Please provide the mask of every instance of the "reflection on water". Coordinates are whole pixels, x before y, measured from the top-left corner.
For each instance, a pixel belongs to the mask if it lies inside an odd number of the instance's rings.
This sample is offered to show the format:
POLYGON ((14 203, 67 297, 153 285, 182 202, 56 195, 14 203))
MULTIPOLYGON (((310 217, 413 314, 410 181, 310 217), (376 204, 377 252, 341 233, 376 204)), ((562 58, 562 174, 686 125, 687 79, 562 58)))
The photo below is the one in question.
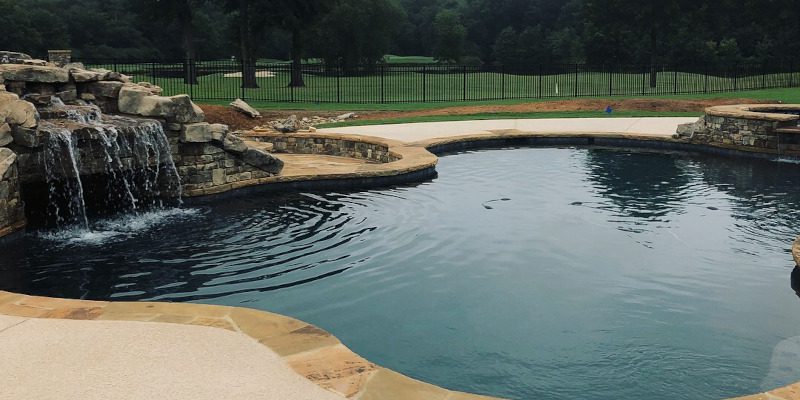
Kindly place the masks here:
POLYGON ((795 267, 792 272, 791 277, 791 286, 792 288, 795 292, 798 297, 800 297, 800 266, 795 266, 795 267))
MULTIPOLYGON (((225 200, 179 212, 168 212, 170 224, 123 217, 95 224, 91 237, 30 235, 15 244, 0 248, 0 289, 43 295, 95 299, 189 301, 253 307, 295 316, 331 331, 357 352, 382 365, 446 387, 516 399, 569 397, 675 399, 721 398, 761 391, 764 384, 799 379, 796 358, 782 356, 800 333, 800 313, 795 313, 797 298, 784 288, 792 265, 789 247, 800 227, 800 165, 747 160, 589 148, 569 149, 543 148, 466 153, 441 159, 438 179, 423 184, 374 191, 270 194, 225 200)), ((791 286, 797 291, 799 273, 794 269, 791 286)))

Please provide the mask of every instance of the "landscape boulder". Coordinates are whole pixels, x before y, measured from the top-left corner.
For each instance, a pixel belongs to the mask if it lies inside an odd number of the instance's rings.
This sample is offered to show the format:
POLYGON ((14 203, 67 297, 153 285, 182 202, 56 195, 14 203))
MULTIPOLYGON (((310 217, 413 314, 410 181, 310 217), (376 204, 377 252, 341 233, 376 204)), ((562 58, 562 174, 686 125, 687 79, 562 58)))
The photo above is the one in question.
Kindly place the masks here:
POLYGON ((210 127, 212 138, 214 141, 222 143, 229 130, 228 125, 220 124, 212 124, 208 127, 210 127))
POLYGON ((692 138, 696 132, 700 131, 705 127, 705 122, 703 118, 700 118, 697 122, 682 124, 678 126, 675 137, 678 138, 684 137, 687 138, 692 138))
POLYGON ((7 81, 29 82, 48 83, 65 83, 69 82, 69 72, 65 69, 56 67, 31 65, 13 64, 0 64, 0 75, 7 81))
POLYGON ((260 118, 261 114, 251 106, 242 99, 237 98, 237 99, 233 101, 230 105, 233 109, 248 116, 252 118, 260 118))
POLYGON ((42 135, 38 129, 32 128, 25 128, 17 126, 12 126, 12 135, 14 143, 26 147, 31 148, 35 148, 39 147, 43 144, 42 135))
POLYGON ((72 78, 74 82, 78 83, 93 82, 101 81, 104 75, 102 73, 88 70, 80 68, 72 68, 69 70, 72 78))
POLYGON ((243 161, 248 164, 264 171, 276 174, 280 172, 283 167, 283 162, 266 151, 261 149, 249 147, 241 156, 243 161))
POLYGON ((242 139, 235 135, 229 133, 224 137, 223 142, 223 149, 228 152, 237 154, 241 154, 247 151, 248 147, 242 139))
POLYGON ((282 121, 276 121, 272 123, 272 127, 277 131, 283 133, 293 133, 298 131, 301 126, 298 120, 296 115, 290 115, 288 118, 282 121))
POLYGON ((183 125, 180 136, 180 141, 184 143, 207 143, 213 141, 213 134, 210 123, 195 123, 193 124, 189 124, 183 125))
POLYGON ((89 83, 84 86, 84 93, 89 93, 96 97, 105 98, 118 98, 121 89, 125 84, 121 82, 113 81, 101 81, 99 82, 93 82, 89 83))
POLYGON ((17 158, 16 154, 11 150, 7 148, 0 148, 0 179, 7 178, 8 173, 13 165, 17 158))
POLYGON ((6 146, 13 142, 12 130, 11 126, 7 123, 3 123, 0 127, 0 146, 6 146))
POLYGON ((7 51, 0 51, 0 64, 22 64, 26 60, 30 60, 33 58, 29 55, 24 53, 7 51))
POLYGON ((34 104, 23 100, 11 100, 0 103, 0 119, 12 126, 17 126, 30 129, 36 128, 40 119, 39 114, 34 104))
POLYGON ((202 110, 192 102, 188 95, 181 95, 168 97, 153 95, 150 88, 138 85, 130 84, 126 84, 120 89, 118 101, 118 110, 123 113, 147 117, 159 117, 164 118, 169 122, 173 122, 185 124, 190 124, 204 121, 205 116, 202 110))

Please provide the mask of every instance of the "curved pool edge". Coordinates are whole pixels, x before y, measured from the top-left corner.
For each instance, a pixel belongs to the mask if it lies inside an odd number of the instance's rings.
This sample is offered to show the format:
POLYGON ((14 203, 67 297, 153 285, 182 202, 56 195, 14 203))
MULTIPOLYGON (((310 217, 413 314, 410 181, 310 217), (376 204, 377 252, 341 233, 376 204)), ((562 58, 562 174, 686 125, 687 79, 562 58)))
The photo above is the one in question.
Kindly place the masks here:
MULTIPOLYGON (((294 371, 320 387, 348 398, 364 400, 395 399, 489 400, 496 398, 453 391, 416 380, 370 362, 353 352, 327 331, 299 320, 282 315, 246 308, 188 303, 136 302, 118 302, 75 300, 34 296, 0 291, 0 314, 5 316, 41 319, 62 319, 84 321, 108 321, 155 322, 208 327, 236 332, 247 336, 278 354, 294 371)), ((46 374, 47 366, 41 366, 46 374)))
MULTIPOLYGON (((452 391, 419 381, 371 363, 350 350, 331 334, 317 327, 289 317, 253 309, 188 303, 102 302, 38 297, 0 291, 0 314, 21 317, 90 320, 96 319, 159 322, 209 326, 241 332, 281 355, 296 372, 322 387, 355 399, 395 398, 400 399, 493 399, 488 397, 452 391)), ((427 180, 434 175, 439 153, 516 145, 535 146, 586 145, 617 147, 635 147, 657 150, 686 151, 767 159, 775 159, 778 154, 734 146, 697 144, 665 135, 641 134, 626 132, 587 133, 583 132, 526 132, 514 130, 498 130, 431 139, 410 143, 372 137, 387 144, 392 151, 402 157, 397 161, 380 164, 365 164, 352 171, 327 170, 318 174, 298 173, 255 180, 217 189, 212 192, 195 193, 191 201, 223 195, 265 190, 325 188, 350 188, 368 186, 383 186, 427 180)), ((800 400, 800 382, 767 392, 738 398, 748 400, 800 400)), ((800 266, 800 236, 793 244, 792 253, 796 263, 800 266)), ((800 160, 799 154, 787 154, 788 159, 800 160)))

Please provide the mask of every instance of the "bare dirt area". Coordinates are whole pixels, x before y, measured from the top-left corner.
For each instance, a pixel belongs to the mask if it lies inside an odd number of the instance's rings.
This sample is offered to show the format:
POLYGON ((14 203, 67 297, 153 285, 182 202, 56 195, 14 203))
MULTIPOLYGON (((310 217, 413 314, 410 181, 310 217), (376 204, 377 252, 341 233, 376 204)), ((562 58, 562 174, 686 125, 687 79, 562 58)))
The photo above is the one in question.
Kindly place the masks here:
MULTIPOLYGON (((358 111, 358 120, 382 120, 413 117, 502 113, 562 112, 571 111, 603 111, 609 106, 616 111, 688 112, 701 112, 708 107, 720 105, 764 103, 769 101, 740 98, 736 99, 715 99, 693 100, 663 99, 621 99, 617 100, 597 99, 587 99, 524 103, 507 105, 478 105, 460 106, 408 111, 358 111)), ((269 125, 270 121, 283 119, 295 114, 299 119, 317 117, 332 118, 349 110, 334 111, 274 110, 262 111, 262 118, 251 118, 226 106, 203 105, 207 122, 227 124, 234 130, 246 130, 269 125)))
POLYGON ((252 118, 239 112, 228 106, 206 105, 200 105, 206 116, 206 121, 210 123, 217 123, 229 125, 232 130, 246 130, 269 125, 270 121, 284 119, 291 115, 295 115, 301 119, 305 117, 310 118, 314 116, 325 117, 334 117, 343 113, 341 112, 326 112, 314 111, 292 110, 260 110, 262 118, 252 118))

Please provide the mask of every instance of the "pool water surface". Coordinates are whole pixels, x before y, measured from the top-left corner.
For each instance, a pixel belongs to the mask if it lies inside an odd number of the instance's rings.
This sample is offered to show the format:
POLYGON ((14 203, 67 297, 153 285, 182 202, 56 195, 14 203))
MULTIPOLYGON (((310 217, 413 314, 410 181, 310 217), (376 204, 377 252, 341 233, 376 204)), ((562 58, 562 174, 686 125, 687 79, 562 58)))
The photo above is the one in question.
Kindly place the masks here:
POLYGON ((763 391, 800 380, 800 300, 790 286, 794 264, 789 249, 800 227, 800 166, 794 164, 690 154, 592 148, 521 148, 460 153, 440 159, 438 179, 416 185, 351 192, 318 192, 251 195, 95 222, 93 231, 34 232, 0 249, 0 289, 37 295, 123 301, 144 300, 209 303, 257 308, 296 317, 330 331, 353 350, 373 362, 421 380, 452 389, 515 399, 591 398, 596 399, 701 399, 729 397, 763 391))

